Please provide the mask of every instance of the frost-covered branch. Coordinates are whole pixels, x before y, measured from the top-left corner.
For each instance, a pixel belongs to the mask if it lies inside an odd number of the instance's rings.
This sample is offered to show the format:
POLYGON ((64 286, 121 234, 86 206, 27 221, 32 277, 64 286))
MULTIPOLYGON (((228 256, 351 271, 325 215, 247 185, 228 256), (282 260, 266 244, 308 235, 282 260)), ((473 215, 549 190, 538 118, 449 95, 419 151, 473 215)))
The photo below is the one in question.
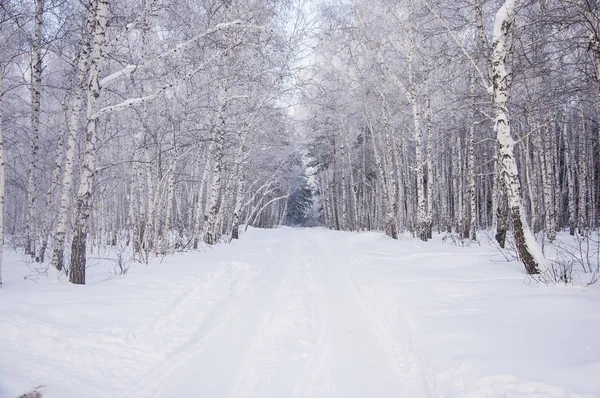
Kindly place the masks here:
POLYGON ((140 65, 129 65, 118 71, 114 72, 100 80, 100 87, 104 87, 110 83, 124 77, 129 77, 135 72, 142 69, 146 69, 156 62, 179 53, 189 47, 196 42, 217 32, 232 27, 259 29, 266 29, 262 26, 245 24, 240 20, 234 20, 234 21, 218 24, 213 27, 174 47, 162 53, 140 65))
POLYGON ((444 27, 447 31, 451 38, 467 58, 469 62, 478 75, 481 80, 482 85, 487 91, 490 95, 492 92, 492 87, 489 80, 481 70, 477 64, 477 63, 470 53, 464 45, 458 38, 452 30, 444 19, 432 8, 427 0, 423 0, 425 5, 428 9, 444 27))

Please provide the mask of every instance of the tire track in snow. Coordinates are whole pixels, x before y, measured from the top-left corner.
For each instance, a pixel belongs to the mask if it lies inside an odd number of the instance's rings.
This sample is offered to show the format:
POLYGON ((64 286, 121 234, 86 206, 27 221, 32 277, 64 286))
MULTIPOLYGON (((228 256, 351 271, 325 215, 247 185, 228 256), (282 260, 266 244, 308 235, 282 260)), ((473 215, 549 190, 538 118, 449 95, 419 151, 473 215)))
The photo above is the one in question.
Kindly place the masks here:
POLYGON ((344 267, 356 260, 344 245, 327 241, 327 248, 314 231, 294 230, 286 233, 266 261, 267 269, 243 292, 214 307, 198 329, 193 340, 171 356, 161 365, 122 396, 150 397, 191 396, 244 398, 269 396, 362 398, 367 396, 424 398, 432 396, 432 389, 410 335, 410 325, 402 325, 403 335, 393 334, 369 309, 360 290, 344 267))
MULTIPOLYGON (((294 384, 290 397, 295 398, 322 397, 331 397, 336 396, 334 386, 330 383, 332 362, 331 341, 332 337, 328 311, 324 298, 325 297, 324 286, 320 280, 318 297, 313 304, 312 312, 313 323, 317 325, 317 329, 312 332, 316 334, 316 340, 306 361, 294 384)), ((318 267, 318 262, 317 258, 311 255, 304 260, 314 269, 318 267)), ((307 241, 303 241, 304 253, 310 253, 314 250, 307 241)))
POLYGON ((287 252, 281 257, 285 264, 285 271, 274 297, 265 310, 262 321, 256 332, 243 367, 236 382, 236 386, 230 397, 289 396, 308 355, 306 347, 312 345, 313 334, 319 328, 314 312, 316 308, 315 302, 318 298, 319 288, 308 263, 304 260, 305 247, 297 232, 293 232, 291 241, 286 245, 287 252))
MULTIPOLYGON (((247 307, 252 307, 251 302, 262 298, 272 282, 278 278, 278 270, 273 263, 273 259, 279 250, 275 250, 267 257, 265 270, 251 280, 247 288, 236 294, 229 296, 224 300, 214 305, 206 315, 190 340, 173 352, 156 368, 121 394, 121 396, 151 397, 168 396, 172 395, 169 390, 175 388, 182 383, 187 375, 185 371, 186 365, 195 358, 199 357, 207 348, 211 340, 215 336, 242 311, 247 307)), ((170 335, 171 330, 156 330, 157 335, 163 333, 163 338, 170 335)), ((197 316, 194 312, 192 307, 187 315, 192 316, 197 316)), ((185 301, 185 297, 177 301, 185 301)), ((180 320, 185 323, 185 318, 180 320)))
POLYGON ((387 391, 383 390, 378 394, 369 394, 373 396, 408 396, 412 398, 429 397, 434 396, 435 387, 427 376, 427 369, 417 360, 418 356, 411 335, 411 324, 401 325, 403 334, 398 342, 387 329, 367 306, 358 286, 348 272, 344 269, 344 265, 356 263, 357 259, 352 257, 346 247, 336 247, 332 242, 328 242, 329 247, 325 248, 320 240, 315 237, 314 244, 331 265, 328 270, 330 279, 341 286, 337 294, 347 294, 345 300, 349 308, 354 307, 355 314, 367 329, 367 334, 369 334, 378 342, 371 347, 373 351, 377 351, 375 345, 379 346, 380 351, 387 357, 388 364, 398 380, 401 388, 395 391, 387 391), (339 254, 340 258, 334 258, 331 253, 339 254))

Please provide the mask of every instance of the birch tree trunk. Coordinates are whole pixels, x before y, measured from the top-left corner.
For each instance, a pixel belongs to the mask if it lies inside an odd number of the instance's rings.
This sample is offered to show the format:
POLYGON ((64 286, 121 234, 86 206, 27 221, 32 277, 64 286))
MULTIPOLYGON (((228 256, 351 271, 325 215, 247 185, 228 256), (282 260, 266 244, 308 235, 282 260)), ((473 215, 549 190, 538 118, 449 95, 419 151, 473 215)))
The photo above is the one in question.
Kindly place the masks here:
POLYGON ((77 196, 76 214, 74 224, 74 233, 71 252, 69 279, 73 284, 85 284, 86 254, 86 248, 88 229, 88 220, 90 213, 92 189, 94 177, 96 155, 97 127, 98 119, 94 115, 100 95, 99 73, 106 41, 106 32, 108 16, 108 0, 92 0, 90 6, 91 19, 95 20, 95 25, 89 72, 87 92, 87 121, 84 153, 80 183, 77 196))
POLYGON ((152 248, 156 207, 158 192, 161 184, 156 184, 156 189, 154 182, 155 182, 152 164, 151 163, 151 152, 145 147, 146 163, 146 167, 144 167, 146 176, 146 181, 148 194, 147 211, 147 219, 145 225, 145 232, 142 242, 146 263, 149 259, 149 254, 152 248))
POLYGON ((348 222, 347 200, 346 195, 346 174, 345 161, 347 157, 346 150, 345 141, 341 133, 338 139, 340 147, 340 159, 339 163, 341 178, 341 206, 342 204, 341 230, 347 230, 348 222))
MULTIPOLYGON (((356 183, 356 178, 353 171, 352 166, 352 160, 350 151, 346 151, 347 157, 347 166, 350 171, 350 185, 351 193, 353 201, 352 223, 351 228, 353 230, 360 231, 359 201, 358 194, 359 196, 359 189, 356 183)), ((346 145, 350 146, 348 141, 346 136, 346 145)), ((287 201, 286 204, 287 207, 287 201)))
MULTIPOLYGON (((4 235, 4 217, 5 185, 5 173, 4 150, 3 144, 2 123, 2 112, 0 112, 0 288, 2 287, 3 281, 2 277, 3 273, 2 267, 4 235)), ((3 79, 5 67, 0 60, 0 110, 2 107, 2 97, 3 93, 2 88, 3 79)))
POLYGON ((587 189, 588 169, 587 171, 586 156, 587 152, 585 131, 586 131, 585 117, 582 104, 580 104, 580 124, 578 146, 578 224, 579 234, 586 237, 588 232, 587 215, 587 198, 588 194, 587 189))
POLYGON ((235 201, 233 216, 232 220, 231 239, 239 239, 239 225, 243 202, 244 172, 245 153, 246 149, 245 145, 248 132, 244 130, 241 132, 236 160, 236 183, 234 199, 235 201))
MULTIPOLYGON (((543 134, 543 148, 542 165, 544 169, 543 174, 544 197, 545 217, 545 225, 547 237, 551 243, 556 237, 556 219, 554 197, 554 178, 552 159, 552 153, 553 149, 551 144, 552 142, 550 135, 553 133, 550 128, 546 128, 545 134, 543 134)), ((542 134, 541 128, 538 133, 542 134)))
POLYGON ((375 134, 370 123, 368 125, 371 138, 376 166, 378 171, 379 179, 381 182, 381 186, 383 190, 383 199, 386 210, 385 227, 386 234, 394 239, 397 239, 397 230, 396 219, 393 215, 393 209, 390 205, 389 198, 389 187, 386 176, 377 147, 375 138, 375 134))
POLYGON ((514 142, 511 132, 510 119, 508 111, 508 99, 510 94, 511 76, 506 63, 507 58, 512 50, 510 40, 511 28, 515 21, 515 17, 518 0, 506 0, 496 14, 492 50, 492 83, 494 106, 495 126, 498 144, 498 156, 500 164, 500 170, 507 193, 509 206, 513 227, 515 242, 520 258, 529 274, 539 274, 545 270, 543 255, 527 224, 523 208, 518 170, 514 155, 514 142))
POLYGON ((433 223, 433 199, 434 181, 433 158, 433 138, 431 114, 431 104, 430 97, 427 95, 426 102, 426 116, 427 150, 426 154, 427 170, 427 208, 426 221, 427 225, 426 230, 427 238, 432 239, 433 223))
POLYGON ((218 202, 221 185, 222 174, 224 153, 225 129, 226 125, 225 117, 226 101, 225 96, 227 91, 225 82, 221 82, 221 92, 220 119, 220 124, 217 129, 216 133, 214 151, 214 163, 208 208, 208 213, 204 233, 204 242, 209 245, 213 245, 217 243, 219 238, 216 229, 219 210, 218 202))
POLYGON ((88 65, 89 51, 87 32, 93 25, 93 19, 91 14, 88 14, 88 18, 86 24, 86 30, 80 39, 76 78, 77 84, 74 90, 74 95, 70 106, 67 143, 61 192, 60 207, 53 239, 53 254, 52 263, 58 270, 62 270, 64 266, 64 246, 66 238, 67 227, 71 210, 70 206, 71 202, 71 194, 73 183, 73 173, 75 157, 77 146, 77 139, 79 134, 80 116, 83 105, 83 94, 85 90, 88 65))
POLYGON ((45 205, 46 213, 43 217, 41 232, 41 245, 37 257, 42 264, 45 259, 45 253, 47 248, 48 240, 52 222, 53 222, 54 212, 50 211, 53 207, 55 199, 55 192, 57 191, 59 180, 61 176, 64 159, 64 142, 68 135, 67 118, 67 110, 63 102, 63 111, 60 117, 61 119, 56 156, 56 161, 53 169, 53 173, 51 183, 46 194, 46 201, 45 205))
POLYGON ((198 196, 195 209, 194 225, 193 230, 194 237, 193 238, 193 248, 196 249, 198 248, 200 233, 202 226, 202 222, 205 214, 204 199, 204 193, 209 176, 210 172, 211 162, 211 154, 213 146, 210 145, 207 152, 203 171, 198 190, 198 196))
POLYGON ((422 142, 421 116, 416 97, 416 89, 412 88, 411 103, 414 127, 415 151, 416 185, 417 205, 417 224, 416 228, 418 237, 423 241, 427 241, 427 221, 425 215, 425 203, 424 180, 424 170, 422 142))
POLYGON ((386 191, 388 195, 387 199, 389 216, 390 235, 393 239, 397 239, 398 237, 397 215, 398 211, 397 188, 397 184, 396 169, 394 163, 394 147, 391 135, 391 128, 389 118, 389 112, 385 95, 382 91, 381 96, 381 109, 385 134, 385 147, 386 163, 385 172, 386 191))
POLYGON ((175 188, 175 178, 177 167, 179 154, 178 153, 178 145, 176 139, 174 139, 174 145, 175 145, 172 163, 169 169, 169 174, 167 182, 167 195, 166 202, 167 200, 166 213, 164 219, 160 248, 160 252, 163 256, 167 253, 169 246, 169 234, 171 227, 173 208, 175 188))
POLYGON ((574 164, 574 158, 571 146, 571 138, 568 134, 568 125, 569 121, 568 116, 568 105, 563 105, 563 125, 562 131, 565 148, 564 154, 565 158, 565 176, 567 180, 568 210, 568 216, 569 232, 573 237, 575 234, 577 223, 576 214, 575 191, 575 176, 574 169, 576 168, 574 164))
MULTIPOLYGON (((476 203, 477 197, 475 175, 475 132, 475 104, 471 103, 471 109, 469 115, 469 126, 468 149, 468 183, 469 205, 469 239, 476 241, 477 217, 477 212, 476 203)), ((474 99, 475 93, 475 76, 471 73, 469 86, 469 90, 471 98, 474 99)))
MULTIPOLYGON (((144 249, 146 245, 144 239, 148 222, 146 210, 151 200, 152 191, 149 184, 144 191, 144 171, 146 167, 142 165, 143 161, 148 157, 146 144, 148 131, 146 124, 148 112, 148 105, 144 101, 142 113, 142 120, 137 123, 138 130, 134 136, 134 142, 135 148, 131 188, 130 211, 132 219, 133 229, 133 251, 135 260, 136 254, 139 255, 139 260, 142 261, 144 249), (137 195, 133 194, 137 191, 137 195)), ((145 0, 144 10, 142 16, 141 39, 141 59, 143 65, 148 61, 148 37, 150 16, 154 8, 155 0, 145 0)), ((140 91, 142 98, 148 94, 144 83, 145 72, 142 68, 140 72, 141 77, 140 82, 140 91)))
POLYGON ((35 250, 33 242, 35 238, 33 229, 36 224, 34 219, 36 196, 37 165, 40 117, 41 77, 42 71, 41 48, 41 28, 43 21, 43 14, 44 0, 36 0, 34 31, 31 66, 31 134, 30 141, 31 157, 28 171, 27 196, 27 210, 25 230, 25 252, 35 257, 35 250))
MULTIPOLYGON (((525 168, 525 177, 529 201, 530 217, 531 226, 535 229, 536 219, 536 215, 535 194, 534 187, 536 184, 535 179, 532 179, 532 175, 535 175, 534 170, 536 165, 532 165, 532 140, 530 137, 526 137, 525 154, 524 158, 525 168)), ((533 156, 535 157, 535 152, 533 156)))
POLYGON ((407 56, 408 66, 408 79, 409 85, 406 94, 411 106, 413 121, 413 130, 415 145, 415 155, 416 185, 417 211, 416 229, 417 235, 422 241, 427 241, 427 236, 426 204, 424 180, 424 163, 423 150, 422 127, 422 117, 419 107, 417 82, 415 81, 414 69, 415 41, 413 28, 410 26, 409 31, 407 56))

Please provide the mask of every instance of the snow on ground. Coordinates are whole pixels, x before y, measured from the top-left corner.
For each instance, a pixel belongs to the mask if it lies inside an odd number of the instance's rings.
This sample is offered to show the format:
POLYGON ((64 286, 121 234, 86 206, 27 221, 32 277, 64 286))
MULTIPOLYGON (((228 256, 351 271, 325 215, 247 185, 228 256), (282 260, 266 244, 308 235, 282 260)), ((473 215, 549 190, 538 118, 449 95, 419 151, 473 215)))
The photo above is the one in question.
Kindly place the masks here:
POLYGON ((344 233, 325 230, 284 228, 273 230, 249 230, 240 241, 206 250, 155 259, 148 265, 134 265, 124 277, 109 278, 115 265, 108 260, 92 260, 88 286, 73 286, 50 271, 47 276, 32 272, 19 255, 9 253, 5 258, 5 285, 0 291, 0 397, 15 397, 40 385, 45 397, 343 397, 600 397, 600 288, 528 284, 520 264, 503 262, 493 248, 476 245, 461 247, 435 239, 427 243, 409 239, 394 241, 376 233, 344 233))

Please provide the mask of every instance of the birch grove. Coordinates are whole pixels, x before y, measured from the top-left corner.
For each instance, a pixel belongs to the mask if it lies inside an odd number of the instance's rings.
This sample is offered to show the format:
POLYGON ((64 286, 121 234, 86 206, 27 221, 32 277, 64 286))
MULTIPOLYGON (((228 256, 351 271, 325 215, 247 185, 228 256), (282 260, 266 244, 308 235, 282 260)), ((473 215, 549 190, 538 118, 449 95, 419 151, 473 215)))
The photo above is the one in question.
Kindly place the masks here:
POLYGON ((542 249, 561 240, 563 231, 586 243, 596 239, 600 221, 600 10, 594 2, 575 0, 518 1, 366 0, 318 2, 309 7, 293 0, 201 1, 190 3, 168 0, 88 0, 83 2, 38 0, 28 3, 9 2, 1 6, 0 25, 0 228, 8 242, 35 260, 54 267, 76 284, 85 284, 89 254, 103 247, 139 263, 179 250, 192 250, 241 238, 246 228, 302 224, 350 231, 381 230, 394 239, 413 238, 426 241, 438 235, 463 245, 487 241, 515 254, 529 274, 543 276, 554 268, 542 249))

